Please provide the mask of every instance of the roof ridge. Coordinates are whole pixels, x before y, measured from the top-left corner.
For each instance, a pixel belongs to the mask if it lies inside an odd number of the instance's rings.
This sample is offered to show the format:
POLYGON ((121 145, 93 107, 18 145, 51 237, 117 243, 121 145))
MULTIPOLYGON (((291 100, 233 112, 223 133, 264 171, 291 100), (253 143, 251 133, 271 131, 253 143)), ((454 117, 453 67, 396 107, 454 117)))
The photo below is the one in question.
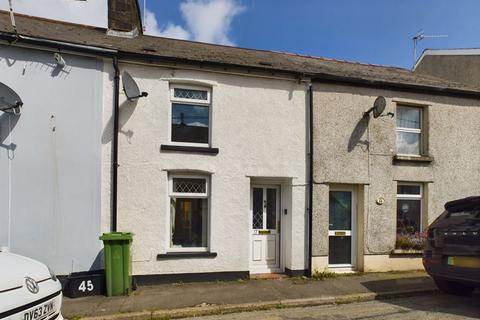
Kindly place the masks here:
POLYGON ((288 55, 295 56, 312 59, 345 63, 359 65, 377 67, 390 69, 394 69, 407 72, 412 73, 410 69, 405 68, 401 67, 377 64, 368 63, 350 60, 342 59, 329 58, 327 57, 311 55, 292 52, 275 50, 264 49, 245 47, 211 43, 199 41, 191 40, 180 39, 144 34, 140 36, 147 37, 157 39, 164 39, 174 41, 179 41, 183 42, 192 43, 217 47, 224 47, 224 48, 244 50, 259 52, 263 52, 288 55))

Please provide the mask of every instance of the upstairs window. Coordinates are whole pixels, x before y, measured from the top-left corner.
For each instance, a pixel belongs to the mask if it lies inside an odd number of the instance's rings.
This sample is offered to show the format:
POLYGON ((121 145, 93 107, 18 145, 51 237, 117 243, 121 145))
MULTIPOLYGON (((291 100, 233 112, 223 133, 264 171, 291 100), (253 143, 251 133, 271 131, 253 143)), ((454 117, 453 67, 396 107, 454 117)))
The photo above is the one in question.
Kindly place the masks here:
POLYGON ((200 146, 209 146, 210 142, 210 119, 211 97, 210 90, 205 88, 186 86, 173 86, 171 89, 171 122, 170 139, 172 144, 200 146))
POLYGON ((402 155, 409 155, 420 156, 422 153, 422 112, 423 108, 419 107, 403 106, 397 106, 396 115, 396 144, 397 154, 402 155))

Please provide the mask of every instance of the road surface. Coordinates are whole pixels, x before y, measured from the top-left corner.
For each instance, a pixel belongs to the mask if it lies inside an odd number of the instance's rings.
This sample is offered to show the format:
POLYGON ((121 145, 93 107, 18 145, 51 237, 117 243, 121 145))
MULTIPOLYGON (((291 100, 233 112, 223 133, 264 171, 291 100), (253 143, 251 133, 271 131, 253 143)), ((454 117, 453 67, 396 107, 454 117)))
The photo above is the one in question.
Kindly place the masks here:
POLYGON ((332 305, 302 308, 282 309, 277 309, 268 311, 248 312, 243 313, 195 318, 200 320, 245 320, 249 319, 268 320, 351 320, 384 320, 397 320, 420 319, 424 320, 463 319, 480 319, 480 293, 470 297, 455 297, 439 293, 435 293, 430 295, 402 298, 380 301, 376 301, 338 305, 332 305))

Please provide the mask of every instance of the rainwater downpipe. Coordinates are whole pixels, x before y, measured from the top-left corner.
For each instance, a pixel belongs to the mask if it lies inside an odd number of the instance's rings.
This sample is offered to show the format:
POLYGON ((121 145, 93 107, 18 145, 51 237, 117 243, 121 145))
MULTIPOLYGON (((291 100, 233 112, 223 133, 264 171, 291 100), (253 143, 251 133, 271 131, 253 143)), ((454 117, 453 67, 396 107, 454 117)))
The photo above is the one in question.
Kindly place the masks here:
POLYGON ((118 143, 119 121, 119 73, 118 60, 117 56, 113 56, 114 80, 114 95, 113 118, 113 126, 112 149, 112 206, 111 229, 112 233, 117 231, 117 209, 118 187, 118 143))
POLYGON ((308 211, 308 261, 307 276, 310 277, 312 276, 312 243, 313 237, 312 232, 313 228, 312 224, 313 218, 313 187, 314 183, 313 181, 314 177, 313 172, 313 149, 314 147, 313 140, 313 92, 312 83, 310 81, 309 86, 309 135, 309 168, 308 195, 309 210, 308 211))

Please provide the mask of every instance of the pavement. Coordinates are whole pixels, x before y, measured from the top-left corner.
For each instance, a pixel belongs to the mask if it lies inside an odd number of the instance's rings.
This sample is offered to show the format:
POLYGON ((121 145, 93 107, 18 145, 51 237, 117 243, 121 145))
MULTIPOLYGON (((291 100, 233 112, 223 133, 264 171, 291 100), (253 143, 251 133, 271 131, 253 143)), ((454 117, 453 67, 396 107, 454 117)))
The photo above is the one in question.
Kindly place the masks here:
POLYGON ((69 319, 89 318, 94 319, 127 319, 131 320, 168 319, 221 314, 248 311, 314 306, 329 304, 341 304, 431 293, 436 291, 433 281, 423 272, 385 273, 372 273, 334 276, 322 280, 302 278, 282 278, 274 280, 249 280, 166 284, 140 287, 134 293, 127 297, 111 297, 97 296, 73 299, 65 298, 62 309, 63 316, 69 319))

